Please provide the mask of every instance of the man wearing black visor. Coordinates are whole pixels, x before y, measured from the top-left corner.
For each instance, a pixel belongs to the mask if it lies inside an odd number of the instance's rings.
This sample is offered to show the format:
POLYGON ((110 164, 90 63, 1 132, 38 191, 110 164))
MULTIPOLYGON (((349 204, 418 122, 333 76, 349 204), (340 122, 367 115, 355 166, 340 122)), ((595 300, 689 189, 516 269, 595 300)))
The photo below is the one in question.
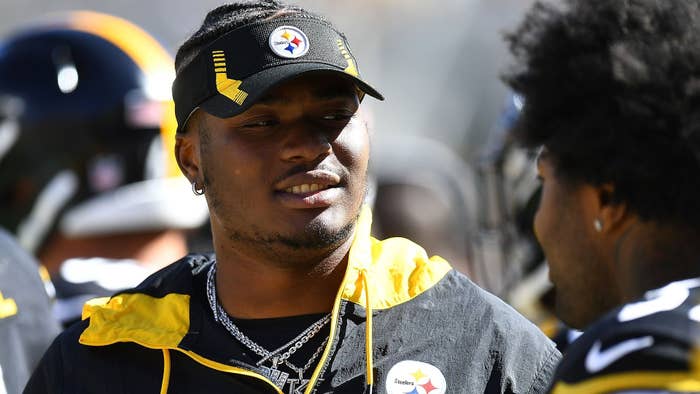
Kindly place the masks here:
POLYGON ((370 137, 359 105, 366 94, 382 101, 383 96, 361 78, 358 66, 344 35, 321 17, 295 6, 267 0, 224 5, 210 12, 199 30, 182 45, 176 57, 177 76, 173 88, 178 127, 175 155, 195 194, 203 195, 209 206, 215 255, 190 255, 157 273, 136 288, 86 306, 83 321, 63 334, 52 346, 29 385, 30 392, 75 392, 380 393, 538 393, 544 390, 560 354, 535 327, 502 302, 475 286, 440 257, 430 257, 421 247, 405 239, 376 240, 370 236, 371 211, 364 206, 370 137))

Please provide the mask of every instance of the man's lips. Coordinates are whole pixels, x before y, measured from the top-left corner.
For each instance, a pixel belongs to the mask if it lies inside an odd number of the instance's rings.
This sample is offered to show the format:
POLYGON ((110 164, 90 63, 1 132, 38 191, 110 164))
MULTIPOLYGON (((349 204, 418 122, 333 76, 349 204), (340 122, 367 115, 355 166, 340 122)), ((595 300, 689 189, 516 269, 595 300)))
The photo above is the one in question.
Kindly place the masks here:
POLYGON ((283 192, 295 194, 305 194, 334 187, 340 184, 341 180, 340 176, 332 172, 324 170, 314 170, 295 174, 285 178, 275 185, 275 190, 278 192, 283 192))
POLYGON ((341 197, 342 193, 340 176, 332 172, 324 170, 314 170, 295 174, 284 179, 275 185, 276 194, 284 206, 297 209, 322 208, 330 206, 341 197))

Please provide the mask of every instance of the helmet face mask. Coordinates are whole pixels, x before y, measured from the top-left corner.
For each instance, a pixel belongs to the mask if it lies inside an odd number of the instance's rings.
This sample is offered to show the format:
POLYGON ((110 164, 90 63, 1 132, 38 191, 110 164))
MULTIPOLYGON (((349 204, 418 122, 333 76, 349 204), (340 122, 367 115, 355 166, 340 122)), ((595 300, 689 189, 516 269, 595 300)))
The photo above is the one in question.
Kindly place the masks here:
MULTIPOLYGON (((537 276, 536 286, 540 286, 539 277, 544 257, 534 235, 532 224, 539 201, 540 186, 533 163, 533 152, 516 145, 513 132, 524 104, 522 97, 512 93, 508 94, 499 120, 495 125, 477 163, 478 182, 474 188, 479 191, 479 230, 475 242, 479 251, 477 263, 485 280, 480 284, 518 307, 522 307, 521 301, 510 297, 522 295, 519 289, 524 286, 532 286, 531 276, 537 276)), ((539 292, 540 288, 528 293, 539 292)))
MULTIPOLYGON (((59 21, 33 27, 6 39, 0 48, 0 182, 0 225, 16 233, 23 245, 35 253, 45 238, 59 226, 63 214, 80 205, 125 186, 174 175, 171 155, 163 150, 174 136, 171 101, 169 97, 169 84, 161 84, 164 92, 154 93, 154 81, 172 73, 172 61, 162 47, 148 48, 141 44, 146 41, 156 43, 151 37, 126 21, 106 15, 93 13, 70 13, 59 21), (144 56, 143 51, 163 61, 146 63, 138 56, 144 56), (117 41, 114 31, 126 32, 117 41), (56 183, 63 186, 48 187, 56 183)), ((111 223, 100 214, 102 231, 107 234, 111 223)), ((119 215, 119 200, 112 203, 115 217, 119 215)), ((206 210, 198 209, 201 223, 206 218, 206 210)), ((81 226, 88 235, 92 227, 83 221, 81 226)), ((143 229, 121 227, 120 231, 133 232, 143 229)), ((188 185, 180 175, 180 181, 188 185)))

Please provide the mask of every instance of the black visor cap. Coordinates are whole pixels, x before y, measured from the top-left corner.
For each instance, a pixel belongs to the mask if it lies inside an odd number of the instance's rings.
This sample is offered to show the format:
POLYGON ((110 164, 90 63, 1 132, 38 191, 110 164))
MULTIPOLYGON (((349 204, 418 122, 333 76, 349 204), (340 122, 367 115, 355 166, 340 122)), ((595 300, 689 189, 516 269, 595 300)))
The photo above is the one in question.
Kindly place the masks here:
POLYGON ((318 71, 333 72, 352 80, 361 91, 380 100, 385 99, 378 91, 361 79, 355 58, 351 54, 344 37, 325 22, 311 19, 291 17, 253 23, 229 32, 207 46, 185 67, 179 72, 173 85, 173 95, 175 102, 179 133, 184 131, 184 125, 197 107, 217 117, 226 118, 240 114, 251 106, 273 87, 302 74, 318 71))

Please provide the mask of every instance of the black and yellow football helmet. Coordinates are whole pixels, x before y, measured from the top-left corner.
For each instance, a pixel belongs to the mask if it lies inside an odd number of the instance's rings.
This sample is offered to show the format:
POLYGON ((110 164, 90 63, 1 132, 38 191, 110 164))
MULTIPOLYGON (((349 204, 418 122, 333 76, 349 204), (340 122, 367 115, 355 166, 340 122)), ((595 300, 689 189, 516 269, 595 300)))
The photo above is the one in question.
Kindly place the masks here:
POLYGON ((69 236, 99 235, 164 228, 186 228, 200 226, 207 217, 204 201, 194 199, 184 178, 171 158, 176 126, 170 90, 174 74, 172 58, 155 39, 133 24, 117 17, 93 12, 71 12, 44 19, 13 34, 0 43, 0 225, 15 233, 22 244, 32 252, 37 252, 48 235, 57 230, 69 236))

